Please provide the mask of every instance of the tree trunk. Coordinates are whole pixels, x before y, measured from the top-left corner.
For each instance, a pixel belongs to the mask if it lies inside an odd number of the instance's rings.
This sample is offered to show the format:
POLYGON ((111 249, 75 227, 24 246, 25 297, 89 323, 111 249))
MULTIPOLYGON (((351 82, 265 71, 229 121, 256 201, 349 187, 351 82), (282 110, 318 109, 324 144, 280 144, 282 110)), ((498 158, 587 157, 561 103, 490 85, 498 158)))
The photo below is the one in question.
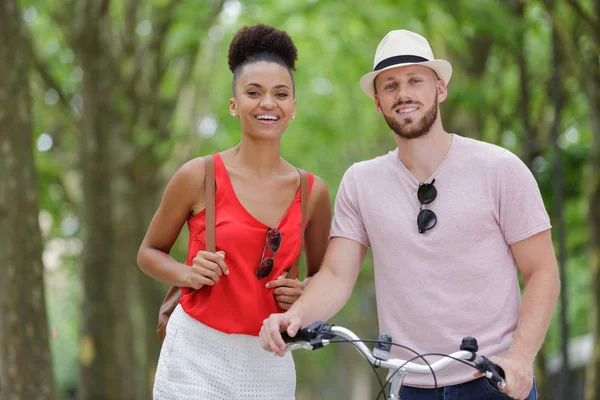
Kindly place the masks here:
MULTIPOLYGON (((566 274, 566 265, 567 259, 565 233, 565 223, 563 210, 564 204, 564 179, 561 147, 559 146, 562 103, 562 93, 559 67, 561 63, 558 34, 553 26, 551 32, 551 43, 552 63, 551 68, 552 74, 549 90, 554 107, 554 117, 551 130, 553 157, 552 179, 553 183, 553 211, 555 231, 555 237, 558 244, 558 265, 562 289, 560 295, 560 331, 562 360, 561 373, 562 377, 561 386, 562 398, 568 398, 572 392, 571 383, 571 375, 568 348, 569 335, 568 324, 568 295, 568 286, 566 274)), ((554 0, 545 0, 550 13, 554 13, 554 0)))
POLYGON ((586 400, 596 400, 600 395, 600 68, 595 59, 589 67, 587 78, 591 80, 587 85, 587 94, 590 106, 592 145, 590 150, 589 173, 586 183, 588 194, 590 245, 590 257, 589 261, 591 285, 591 290, 593 298, 590 308, 591 331, 594 338, 594 348, 592 354, 592 359, 587 369, 586 384, 586 400))
MULTIPOLYGON (((528 84, 530 81, 526 55, 527 51, 525 45, 524 35, 519 35, 518 40, 518 46, 517 61, 519 66, 520 88, 520 113, 523 131, 523 139, 522 158, 524 162, 531 170, 534 158, 539 154, 539 150, 536 139, 536 133, 532 126, 530 118, 531 113, 530 100, 530 92, 528 84)), ((525 3, 519 1, 514 1, 510 4, 514 14, 520 21, 524 20, 525 3)))
MULTIPOLYGON (((125 167, 121 169, 114 179, 116 188, 114 195, 114 211, 117 221, 128 221, 128 224, 121 224, 115 233, 114 249, 117 256, 114 262, 116 269, 116 281, 127 282, 127 287, 122 286, 122 290, 127 298, 127 302, 117 306, 130 315, 129 319, 121 321, 121 326, 117 327, 120 335, 130 336, 136 326, 136 338, 129 352, 120 351, 118 355, 122 358, 122 365, 127 365, 127 357, 136 362, 135 391, 130 398, 147 399, 152 398, 152 388, 160 347, 160 342, 155 327, 159 308, 167 289, 166 285, 162 285, 142 273, 137 267, 137 252, 145 234, 147 225, 140 226, 141 221, 149 223, 159 203, 153 202, 153 210, 149 213, 145 212, 144 203, 153 198, 161 191, 154 185, 145 188, 138 183, 131 163, 126 163, 125 167)), ((154 174, 156 166, 149 171, 152 183, 160 180, 154 174)), ((160 163, 155 159, 155 166, 160 163)), ((126 341, 121 345, 127 345, 126 341)))
MULTIPOLYGON (((139 293, 143 311, 144 323, 144 355, 140 367, 144 374, 144 384, 148 389, 150 394, 154 380, 161 344, 156 330, 158 311, 166 293, 168 286, 157 281, 137 270, 137 278, 139 293)), ((159 204, 162 185, 158 178, 158 171, 148 166, 136 174, 136 197, 135 202, 137 219, 136 234, 138 247, 159 204)))
MULTIPOLYGON (((588 191, 588 199, 589 215, 588 219, 590 236, 590 256, 589 260, 592 300, 590 307, 590 316, 591 330, 594 340, 594 347, 591 361, 586 370, 586 379, 585 396, 586 400, 597 400, 600 395, 600 67, 597 56, 600 45, 600 26, 596 23, 589 26, 594 47, 594 51, 590 54, 584 54, 582 58, 586 61, 580 81, 583 89, 588 99, 592 140, 590 151, 589 168, 586 184, 588 191)), ((591 17, 596 21, 600 21, 600 0, 595 0, 591 17)))
POLYGON ((118 67, 114 61, 110 45, 109 0, 88 0, 78 2, 74 22, 74 34, 77 55, 84 72, 83 89, 83 116, 81 122, 81 165, 83 176, 82 238, 83 242, 82 267, 83 287, 81 357, 81 399, 110 398, 135 399, 136 384, 132 340, 132 330, 129 319, 129 304, 126 294, 127 274, 118 268, 117 261, 120 255, 115 248, 117 227, 127 226, 127 219, 113 222, 114 210, 113 199, 115 178, 113 163, 120 146, 115 141, 121 128, 115 106, 120 88, 117 84, 118 67))
MULTIPOLYGON (((118 339, 115 343, 119 372, 121 379, 121 395, 128 399, 148 399, 152 397, 151 393, 143 392, 145 388, 142 372, 136 358, 136 352, 141 353, 144 349, 138 345, 139 340, 131 340, 139 335, 134 332, 134 322, 140 323, 144 320, 134 319, 140 313, 135 310, 136 300, 134 295, 136 266, 136 254, 140 242, 135 234, 135 207, 131 202, 133 186, 129 181, 124 171, 119 169, 114 172, 112 182, 113 187, 112 202, 114 241, 111 245, 113 257, 111 269, 112 273, 111 281, 117 294, 111 303, 115 319, 115 333, 118 339), (123 378, 129 380, 129 385, 123 378), (131 382, 136 382, 132 386, 131 382)), ((112 154, 117 155, 116 145, 112 154)), ((121 142, 117 140, 118 146, 122 146, 121 142)))
POLYGON ((31 62, 27 36, 21 13, 15 0, 0 0, 0 261, 0 345, 0 384, 3 398, 14 400, 55 399, 55 394, 45 301, 42 255, 41 234, 38 222, 39 206, 34 161, 31 103, 28 75, 31 62))

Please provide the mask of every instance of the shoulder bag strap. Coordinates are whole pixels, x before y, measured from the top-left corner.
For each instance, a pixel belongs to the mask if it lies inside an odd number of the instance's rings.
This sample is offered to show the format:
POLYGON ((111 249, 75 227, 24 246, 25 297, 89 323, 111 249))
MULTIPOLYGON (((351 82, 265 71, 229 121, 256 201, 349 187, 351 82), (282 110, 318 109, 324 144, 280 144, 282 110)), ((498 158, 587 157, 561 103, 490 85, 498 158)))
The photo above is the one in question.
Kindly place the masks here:
POLYGON ((215 226, 216 222, 215 217, 215 168, 214 155, 204 156, 205 166, 205 179, 204 183, 205 189, 205 222, 206 244, 206 251, 212 252, 216 252, 216 243, 215 226))

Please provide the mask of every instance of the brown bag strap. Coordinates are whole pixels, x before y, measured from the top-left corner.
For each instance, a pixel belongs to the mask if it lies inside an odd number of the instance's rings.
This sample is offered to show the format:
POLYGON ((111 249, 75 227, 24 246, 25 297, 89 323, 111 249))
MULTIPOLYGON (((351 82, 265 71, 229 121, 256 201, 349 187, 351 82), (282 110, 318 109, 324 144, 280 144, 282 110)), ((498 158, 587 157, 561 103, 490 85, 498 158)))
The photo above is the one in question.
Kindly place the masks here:
POLYGON ((205 178, 204 182, 205 190, 205 223, 206 245, 206 251, 211 252, 216 252, 216 241, 215 226, 216 222, 215 215, 215 170, 214 155, 209 155, 204 157, 205 167, 205 178))
MULTIPOLYGON (((216 250, 215 237, 215 172, 214 157, 211 155, 203 157, 205 168, 205 177, 204 181, 205 189, 205 216, 206 220, 205 224, 206 238, 206 250, 212 252, 216 250)), ((159 311, 158 325, 157 332, 161 340, 164 341, 166 334, 166 326, 171 315, 177 305, 182 294, 180 288, 175 286, 171 286, 163 302, 159 311)))
POLYGON ((289 279, 295 279, 297 275, 299 267, 300 260, 303 252, 304 246, 305 229, 307 220, 308 194, 308 175, 306 171, 299 169, 298 170, 301 180, 301 215, 302 217, 301 234, 300 251, 298 256, 294 263, 288 272, 286 277, 289 279))

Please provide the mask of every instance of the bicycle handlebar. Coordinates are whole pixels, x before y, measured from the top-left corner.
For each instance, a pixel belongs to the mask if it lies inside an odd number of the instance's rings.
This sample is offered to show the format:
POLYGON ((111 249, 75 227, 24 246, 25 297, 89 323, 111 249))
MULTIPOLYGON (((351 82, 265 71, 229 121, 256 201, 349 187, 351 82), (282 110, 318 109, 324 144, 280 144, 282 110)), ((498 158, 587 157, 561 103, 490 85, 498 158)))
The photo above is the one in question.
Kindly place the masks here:
POLYGON ((504 372, 502 368, 484 356, 477 354, 477 344, 475 338, 465 338, 461 350, 428 365, 424 365, 401 359, 384 359, 376 357, 357 335, 347 328, 331 325, 322 321, 318 321, 305 328, 300 329, 294 337, 290 337, 285 331, 281 333, 284 342, 288 344, 287 350, 292 351, 300 348, 314 350, 321 348, 331 343, 331 339, 338 337, 342 338, 353 343, 357 349, 372 365, 393 370, 400 368, 409 373, 424 373, 437 372, 457 360, 473 361, 476 368, 485 375, 485 377, 500 388, 504 388, 506 385, 504 372), (464 345, 466 339, 469 339, 468 345, 464 345))

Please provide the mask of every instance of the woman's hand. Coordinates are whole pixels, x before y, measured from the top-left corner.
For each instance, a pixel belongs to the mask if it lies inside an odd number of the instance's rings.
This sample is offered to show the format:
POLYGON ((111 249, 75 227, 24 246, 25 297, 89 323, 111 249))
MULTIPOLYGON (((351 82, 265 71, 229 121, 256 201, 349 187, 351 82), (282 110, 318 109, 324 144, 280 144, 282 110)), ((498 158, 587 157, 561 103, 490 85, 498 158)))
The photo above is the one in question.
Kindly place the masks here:
POLYGON ((225 252, 219 251, 215 253, 203 251, 201 250, 193 260, 192 265, 186 275, 184 287, 189 287, 195 289, 199 289, 205 285, 213 286, 215 284, 219 281, 223 274, 228 275, 229 273, 228 268, 224 260, 225 256, 225 252))
POLYGON ((287 311, 295 301, 301 296, 304 287, 302 282, 297 279, 286 279, 287 272, 285 272, 276 280, 271 281, 266 284, 266 288, 273 288, 273 294, 279 307, 287 311))

